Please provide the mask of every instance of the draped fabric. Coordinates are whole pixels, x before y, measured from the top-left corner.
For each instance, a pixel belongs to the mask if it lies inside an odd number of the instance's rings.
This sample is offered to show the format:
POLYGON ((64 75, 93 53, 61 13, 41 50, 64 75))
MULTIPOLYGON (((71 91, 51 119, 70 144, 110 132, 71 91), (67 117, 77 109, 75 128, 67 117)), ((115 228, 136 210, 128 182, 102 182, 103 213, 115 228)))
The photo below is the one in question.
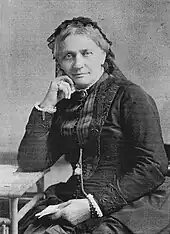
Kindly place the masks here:
POLYGON ((113 76, 105 75, 101 77, 100 81, 93 86, 89 90, 73 93, 71 100, 63 100, 57 107, 57 111, 55 117, 47 113, 45 121, 42 119, 42 115, 40 111, 33 109, 26 128, 26 132, 20 146, 18 159, 19 165, 28 171, 32 169, 39 170, 46 167, 46 158, 51 157, 54 163, 63 153, 72 166, 78 162, 79 156, 79 148, 83 147, 83 156, 84 186, 87 193, 93 194, 104 215, 102 219, 92 220, 88 220, 74 227, 63 220, 59 220, 54 224, 43 221, 38 224, 34 214, 48 205, 55 204, 75 198, 82 198, 82 194, 80 188, 80 181, 76 176, 72 175, 66 183, 60 183, 49 187, 45 192, 46 198, 35 206, 20 222, 20 233, 22 233, 27 229, 26 233, 35 233, 34 228, 41 233, 64 233, 63 230, 67 233, 85 234, 108 233, 112 233, 125 234, 129 233, 138 234, 166 234, 170 233, 169 227, 170 219, 170 178, 166 177, 168 162, 164 149, 159 120, 159 116, 153 99, 138 86, 124 79, 118 72, 113 76))

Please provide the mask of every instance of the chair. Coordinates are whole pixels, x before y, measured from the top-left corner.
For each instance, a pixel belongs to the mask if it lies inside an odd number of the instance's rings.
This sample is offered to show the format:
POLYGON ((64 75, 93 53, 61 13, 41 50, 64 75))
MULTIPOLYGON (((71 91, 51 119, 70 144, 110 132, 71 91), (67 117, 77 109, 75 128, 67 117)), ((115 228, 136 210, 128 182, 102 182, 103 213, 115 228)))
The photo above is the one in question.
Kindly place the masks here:
POLYGON ((33 172, 29 173, 21 172, 17 172, 17 166, 9 165, 0 165, 0 198, 4 200, 4 198, 9 200, 9 218, 1 217, 0 219, 1 233, 4 234, 8 234, 9 232, 9 225, 11 230, 11 234, 17 234, 18 232, 18 223, 21 218, 34 206, 37 201, 43 197, 44 185, 44 176, 49 170, 49 169, 42 172, 33 172), (30 197, 30 201, 25 204, 19 211, 18 208, 18 203, 19 199, 28 199, 23 197, 24 193, 25 194, 35 183, 37 187, 37 194, 31 198, 30 197))

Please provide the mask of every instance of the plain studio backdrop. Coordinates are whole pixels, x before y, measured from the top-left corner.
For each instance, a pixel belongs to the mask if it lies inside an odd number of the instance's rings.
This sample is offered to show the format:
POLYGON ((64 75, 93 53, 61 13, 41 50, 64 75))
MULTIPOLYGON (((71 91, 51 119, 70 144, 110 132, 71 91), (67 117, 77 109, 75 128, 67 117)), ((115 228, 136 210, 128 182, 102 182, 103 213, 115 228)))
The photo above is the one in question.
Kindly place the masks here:
POLYGON ((127 78, 142 86, 146 91, 152 95, 157 104, 160 115, 164 141, 170 144, 170 1, 166 0, 61 0, 0 0, 0 163, 16 163, 16 154, 20 141, 23 136, 25 127, 31 110, 35 102, 39 101, 43 98, 51 80, 54 78, 54 62, 52 59, 51 51, 48 49, 46 40, 53 31, 63 20, 78 16, 85 16, 90 17, 98 23, 113 43, 112 49, 115 52, 117 65, 119 66, 127 78))

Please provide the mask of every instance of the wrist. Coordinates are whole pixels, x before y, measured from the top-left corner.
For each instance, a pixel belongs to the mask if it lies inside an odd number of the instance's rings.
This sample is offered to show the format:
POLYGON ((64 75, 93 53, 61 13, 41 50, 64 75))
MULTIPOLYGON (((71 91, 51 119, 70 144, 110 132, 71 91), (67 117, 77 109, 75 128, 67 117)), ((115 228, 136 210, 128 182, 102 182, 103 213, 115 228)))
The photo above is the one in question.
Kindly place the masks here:
POLYGON ((38 103, 36 103, 35 106, 36 109, 40 111, 45 112, 51 113, 51 114, 56 112, 56 107, 52 105, 42 105, 38 103))
POLYGON ((84 212, 84 217, 87 217, 84 219, 90 219, 91 215, 90 205, 89 204, 89 200, 86 198, 81 200, 84 202, 82 203, 81 204, 82 211, 83 209, 85 213, 84 212))
POLYGON ((42 103, 38 103, 38 106, 42 109, 54 109, 55 107, 55 105, 49 103, 41 102, 42 103))
POLYGON ((89 202, 88 198, 84 198, 86 199, 83 199, 84 203, 84 205, 87 209, 89 212, 90 214, 90 209, 89 202))

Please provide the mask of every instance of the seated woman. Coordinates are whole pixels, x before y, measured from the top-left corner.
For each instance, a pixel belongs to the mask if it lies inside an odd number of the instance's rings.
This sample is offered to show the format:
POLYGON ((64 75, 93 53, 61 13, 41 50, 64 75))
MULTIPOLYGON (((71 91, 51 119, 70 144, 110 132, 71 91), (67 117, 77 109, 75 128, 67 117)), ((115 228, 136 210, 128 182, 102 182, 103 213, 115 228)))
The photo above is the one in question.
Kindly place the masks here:
POLYGON ((142 88, 126 79, 114 62, 114 55, 111 49, 111 43, 96 22, 84 17, 77 17, 63 22, 48 39, 49 45, 56 63, 56 78, 52 81, 43 101, 35 105, 32 111, 27 125, 25 134, 21 142, 18 153, 18 162, 20 170, 27 171, 40 171, 53 165, 63 154, 72 167, 72 174, 67 182, 50 186, 44 193, 44 198, 19 222, 19 232, 24 234, 39 233, 72 233, 83 234, 116 233, 123 234, 127 233, 146 234, 170 233, 170 208, 169 204, 170 180, 167 176, 168 161, 164 148, 158 111, 154 101, 142 88))

